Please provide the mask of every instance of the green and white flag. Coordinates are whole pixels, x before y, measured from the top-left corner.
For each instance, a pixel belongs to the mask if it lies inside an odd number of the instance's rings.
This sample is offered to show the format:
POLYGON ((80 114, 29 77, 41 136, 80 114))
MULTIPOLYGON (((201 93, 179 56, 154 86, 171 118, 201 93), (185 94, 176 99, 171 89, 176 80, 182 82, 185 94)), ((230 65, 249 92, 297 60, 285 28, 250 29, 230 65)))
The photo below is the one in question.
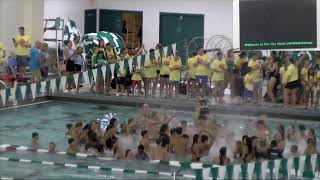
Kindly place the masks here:
POLYGON ((144 65, 144 67, 147 62, 149 63, 150 61, 150 54, 148 52, 146 55, 145 53, 145 58, 144 65))
POLYGON ((274 169, 275 179, 278 179, 280 166, 281 160, 282 159, 276 159, 278 160, 274 160, 274 169))
POLYGON ((59 87, 62 87, 61 90, 65 90, 66 80, 66 76, 62 76, 61 79, 60 83, 61 81, 61 86, 59 87))
POLYGON ((73 41, 73 40, 75 36, 79 36, 80 38, 81 34, 80 31, 77 29, 75 21, 71 20, 69 20, 66 25, 65 28, 64 33, 63 40, 69 40, 73 41))
POLYGON ((2 105, 5 106, 6 104, 6 98, 7 100, 6 93, 7 89, 2 89, 1 91, 1 95, 2 105))
POLYGON ((140 70, 141 68, 141 55, 137 56, 137 65, 140 70))
POLYGON ((12 98, 12 101, 15 101, 16 97, 16 92, 15 94, 16 90, 16 87, 12 87, 14 88, 10 88, 10 94, 12 98))
POLYGON ((316 166, 317 154, 313 154, 312 156, 311 154, 311 161, 312 171, 314 174, 316 166))
POLYGON ((254 171, 255 163, 248 163, 247 166, 248 179, 252 179, 253 171, 254 171))
POLYGON ((79 73, 75 73, 74 75, 73 73, 73 76, 76 86, 78 85, 79 77, 79 73))
POLYGON ((84 71, 83 74, 84 85, 86 86, 90 84, 88 73, 88 71, 84 71))
POLYGON ((115 64, 110 64, 110 68, 112 80, 114 77, 115 64))
POLYGON ((126 47, 125 46, 121 39, 115 34, 110 32, 105 31, 101 31, 97 33, 98 37, 104 40, 105 43, 109 43, 114 47, 117 54, 118 56, 120 53, 122 48, 126 47))
POLYGON ((287 170, 288 178, 290 178, 290 176, 293 164, 293 160, 294 159, 290 158, 288 159, 287 160, 287 170))
POLYGON ((164 47, 163 48, 164 57, 167 57, 168 53, 167 55, 168 51, 168 46, 164 47))
POLYGON ((41 84, 41 90, 43 96, 46 92, 46 81, 41 81, 40 86, 41 84))
POLYGON ((176 50, 176 46, 177 44, 175 42, 173 45, 172 43, 173 56, 175 55, 176 50))
POLYGON ((55 93, 56 85, 56 79, 52 79, 51 81, 50 79, 50 84, 51 90, 53 94, 55 93))
POLYGON ((218 169, 218 176, 219 178, 217 179, 225 179, 226 167, 228 166, 220 166, 218 169))
POLYGON ((21 95, 23 100, 25 100, 26 94, 26 85, 22 85, 21 87, 20 85, 20 89, 21 95))
POLYGON ((36 97, 36 83, 32 83, 31 85, 31 89, 32 97, 34 100, 36 97))
MULTIPOLYGON (((303 176, 303 173, 305 164, 306 156, 304 155, 302 156, 300 156, 299 159, 299 166, 300 176, 303 176)), ((298 175, 299 177, 299 174, 298 175)))
POLYGON ((97 69, 93 69, 92 72, 94 80, 97 81, 97 69))
POLYGON ((132 66, 133 60, 133 58, 129 58, 131 59, 128 59, 128 62, 130 73, 132 72, 133 64, 132 66))
POLYGON ((103 77, 104 79, 106 75, 106 66, 102 66, 101 69, 103 77))
POLYGON ((241 166, 239 164, 235 164, 237 165, 234 165, 233 170, 233 179, 241 179, 239 178, 241 166))
POLYGON ((268 161, 262 161, 261 164, 261 177, 262 179, 266 179, 267 171, 268 161))

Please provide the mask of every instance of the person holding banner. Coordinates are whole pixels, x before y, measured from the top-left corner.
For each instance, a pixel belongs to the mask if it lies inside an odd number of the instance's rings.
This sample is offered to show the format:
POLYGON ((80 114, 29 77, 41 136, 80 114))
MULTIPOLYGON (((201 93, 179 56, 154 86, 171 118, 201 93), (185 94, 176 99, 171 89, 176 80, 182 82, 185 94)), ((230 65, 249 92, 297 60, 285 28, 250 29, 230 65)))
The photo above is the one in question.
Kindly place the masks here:
POLYGON ((118 62, 119 64, 119 69, 117 73, 116 82, 116 96, 120 96, 121 95, 125 96, 126 95, 125 92, 125 87, 127 71, 124 65, 125 58, 125 54, 123 50, 120 55, 120 58, 118 62))
POLYGON ((110 67, 111 74, 107 73, 108 74, 105 79, 106 94, 109 95, 109 93, 111 86, 112 78, 113 78, 117 75, 115 74, 114 73, 114 69, 115 65, 117 62, 117 58, 116 53, 114 49, 110 43, 107 43, 106 45, 105 52, 105 56, 108 63, 110 67))
POLYGON ((169 66, 170 62, 170 58, 166 57, 162 57, 160 67, 160 96, 162 99, 163 91, 165 92, 165 97, 167 97, 169 92, 169 80, 170 70, 169 66))
MULTIPOLYGON (((106 64, 105 55, 104 57, 104 52, 99 50, 97 54, 97 55, 92 57, 92 68, 100 68, 104 65, 106 64)), ((96 92, 100 94, 103 94, 104 88, 104 81, 102 73, 102 71, 98 71, 97 73, 96 82, 96 92)), ((93 90, 93 87, 91 87, 91 90, 93 90)))
POLYGON ((67 80, 65 86, 66 89, 69 90, 73 89, 75 86, 75 84, 73 80, 72 75, 74 74, 75 70, 74 60, 77 54, 75 50, 72 49, 72 41, 68 40, 66 40, 65 42, 64 40, 65 47, 63 52, 63 56, 65 61, 67 74, 67 80))

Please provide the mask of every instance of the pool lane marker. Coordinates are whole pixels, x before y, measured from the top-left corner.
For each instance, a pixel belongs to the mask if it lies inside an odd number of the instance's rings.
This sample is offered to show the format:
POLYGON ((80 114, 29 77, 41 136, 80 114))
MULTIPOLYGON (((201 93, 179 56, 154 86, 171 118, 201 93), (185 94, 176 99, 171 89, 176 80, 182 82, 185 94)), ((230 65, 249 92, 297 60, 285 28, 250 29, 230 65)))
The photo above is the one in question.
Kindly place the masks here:
MULTIPOLYGON (((49 153, 48 150, 44 149, 36 149, 29 147, 17 145, 2 144, 1 146, 0 144, 0 150, 11 151, 15 151, 32 152, 49 153)), ((104 158, 96 156, 92 154, 80 153, 71 153, 59 151, 53 153, 51 154, 67 155, 75 157, 90 158, 94 158, 102 160, 108 160, 106 161, 115 160, 112 158, 104 158)))
POLYGON ((175 176, 185 178, 196 178, 196 176, 195 175, 191 175, 177 174, 168 172, 152 171, 147 171, 132 169, 113 168, 109 167, 96 166, 92 166, 85 164, 77 164, 63 163, 47 161, 32 160, 28 159, 23 159, 4 157, 0 157, 0 161, 8 161, 20 163, 39 164, 54 166, 59 166, 64 167, 81 169, 96 170, 105 171, 110 173, 115 172, 119 172, 125 175, 134 174, 144 174, 156 176, 161 176, 159 175, 168 176, 175 176))
POLYGON ((44 101, 30 104, 26 104, 22 105, 9 107, 1 108, 0 107, 0 111, 12 109, 16 109, 17 108, 30 106, 42 104, 53 102, 53 100, 48 100, 50 101, 44 101))
POLYGON ((14 180, 14 178, 10 177, 1 177, 0 175, 0 180, 14 180))
MULTIPOLYGON (((170 165, 168 166, 178 167, 186 169, 199 169, 208 168, 217 167, 216 165, 201 163, 182 162, 176 161, 157 160, 153 160, 149 162, 152 164, 170 165)), ((17 151, 32 152, 49 153, 48 150, 44 149, 34 149, 30 147, 23 146, 17 145, 4 144, 0 145, 0 150, 2 149, 6 151, 17 151)), ((95 155, 91 154, 79 153, 75 153, 61 152, 62 151, 53 153, 52 154, 68 155, 73 157, 90 158, 95 158, 101 160, 108 160, 106 161, 115 160, 112 158, 105 158, 99 157, 95 155)))
MULTIPOLYGON (((184 162, 174 161, 158 160, 154 160, 149 162, 152 164, 159 164, 166 165, 183 168, 186 169, 200 169, 207 168, 218 167, 212 164, 198 163, 184 162)), ((2 144, 1 146, 0 144, 0 150, 3 149, 6 151, 17 151, 32 152, 49 153, 48 150, 44 149, 34 149, 29 147, 17 145, 2 144)), ((102 160, 106 160, 110 161, 111 160, 115 160, 112 158, 105 158, 99 157, 95 155, 82 153, 78 153, 58 152, 54 152, 56 153, 51 153, 53 154, 70 155, 68 156, 87 158, 94 158, 102 160)))

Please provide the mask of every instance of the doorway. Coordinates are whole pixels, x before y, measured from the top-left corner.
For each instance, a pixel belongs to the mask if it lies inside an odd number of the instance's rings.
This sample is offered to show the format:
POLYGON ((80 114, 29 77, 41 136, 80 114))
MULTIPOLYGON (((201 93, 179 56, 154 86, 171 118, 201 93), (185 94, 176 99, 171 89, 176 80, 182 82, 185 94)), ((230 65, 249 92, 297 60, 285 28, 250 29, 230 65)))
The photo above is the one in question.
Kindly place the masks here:
POLYGON ((143 36, 142 31, 142 25, 143 13, 139 11, 129 11, 115 10, 111 10, 101 9, 100 12, 99 27, 99 31, 107 31, 116 33, 122 37, 129 51, 133 51, 142 41, 143 36))

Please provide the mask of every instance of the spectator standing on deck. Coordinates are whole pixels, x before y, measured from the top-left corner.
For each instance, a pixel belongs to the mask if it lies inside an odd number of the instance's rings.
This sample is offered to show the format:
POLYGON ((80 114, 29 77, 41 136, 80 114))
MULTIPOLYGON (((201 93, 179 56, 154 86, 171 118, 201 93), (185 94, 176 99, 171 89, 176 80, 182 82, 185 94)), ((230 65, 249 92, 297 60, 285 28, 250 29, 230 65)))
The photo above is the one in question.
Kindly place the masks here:
POLYGON ((31 81, 32 83, 40 81, 41 76, 40 69, 40 54, 41 42, 37 41, 36 40, 34 47, 30 49, 30 55, 29 66, 31 73, 31 81))
POLYGON ((17 60, 18 72, 25 72, 25 69, 28 64, 29 58, 29 49, 31 46, 31 40, 29 36, 25 34, 25 28, 23 27, 19 27, 19 35, 17 35, 15 39, 13 39, 14 46, 16 47, 16 52, 17 60))
POLYGON ((0 68, 4 66, 4 62, 6 55, 6 49, 5 45, 1 42, 0 43, 0 68))

